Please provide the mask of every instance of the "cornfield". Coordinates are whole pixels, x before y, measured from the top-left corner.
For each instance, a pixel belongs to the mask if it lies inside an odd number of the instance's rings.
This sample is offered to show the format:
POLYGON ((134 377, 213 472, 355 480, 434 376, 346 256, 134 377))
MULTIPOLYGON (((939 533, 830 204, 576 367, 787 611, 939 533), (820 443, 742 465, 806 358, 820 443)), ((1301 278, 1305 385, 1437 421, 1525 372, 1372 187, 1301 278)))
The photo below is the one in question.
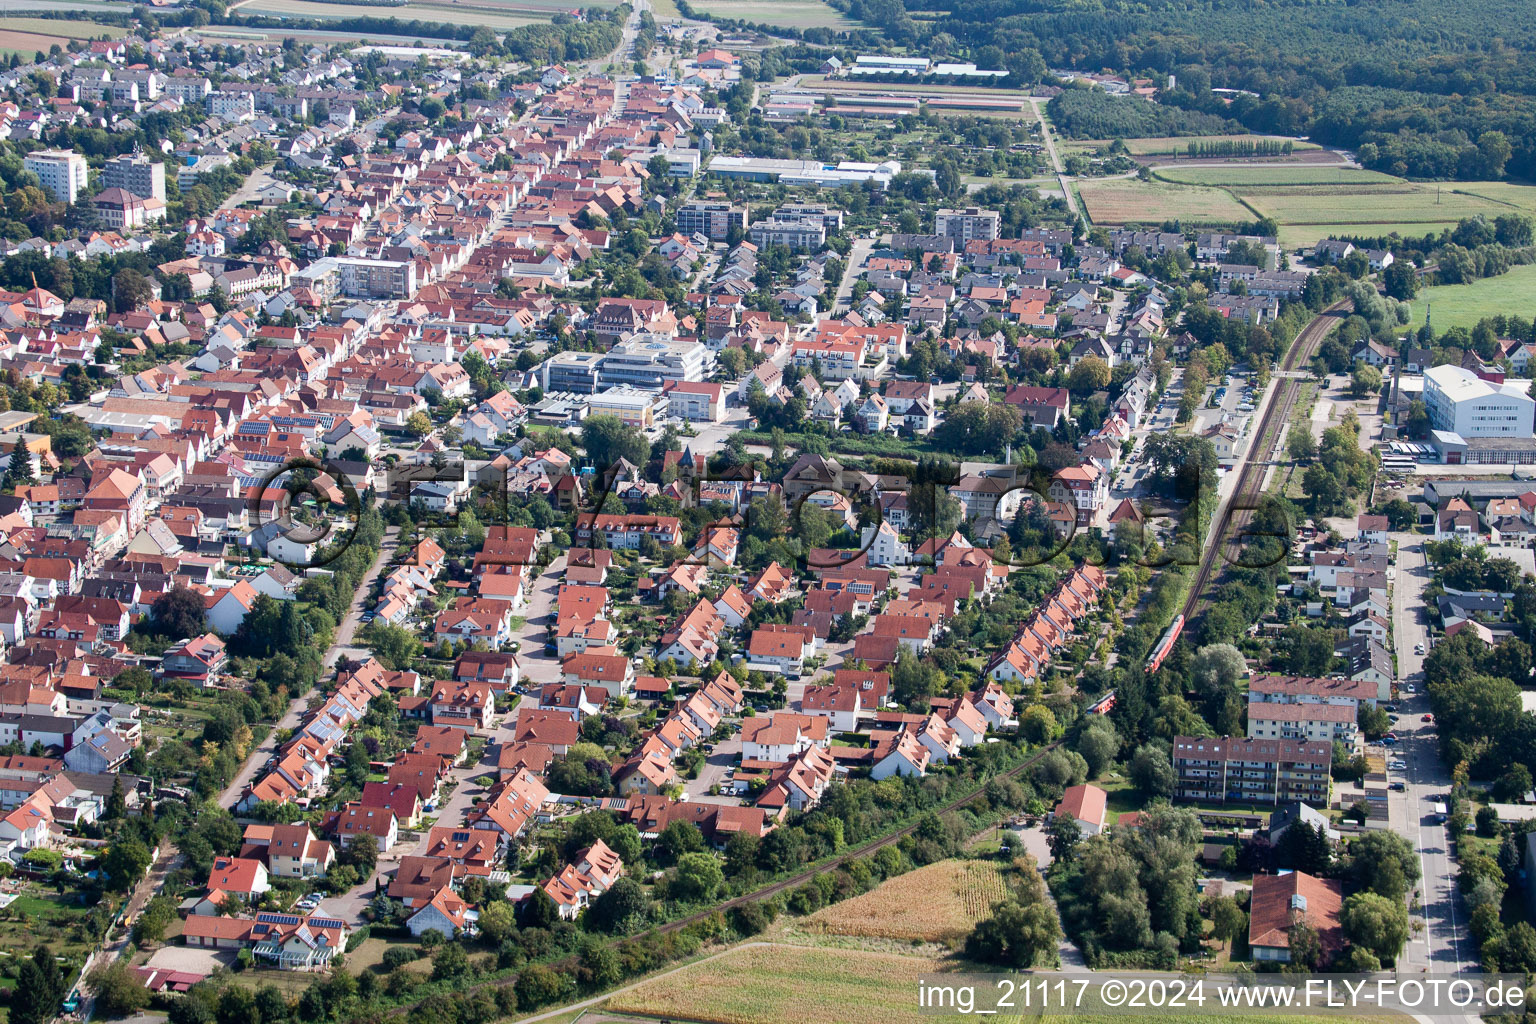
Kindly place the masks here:
POLYGON ((807 928, 833 934, 910 941, 942 942, 960 940, 981 920, 989 916, 992 906, 1006 898, 1009 892, 1008 876, 998 864, 982 861, 945 860, 888 880, 872 891, 821 910, 806 920, 807 928))

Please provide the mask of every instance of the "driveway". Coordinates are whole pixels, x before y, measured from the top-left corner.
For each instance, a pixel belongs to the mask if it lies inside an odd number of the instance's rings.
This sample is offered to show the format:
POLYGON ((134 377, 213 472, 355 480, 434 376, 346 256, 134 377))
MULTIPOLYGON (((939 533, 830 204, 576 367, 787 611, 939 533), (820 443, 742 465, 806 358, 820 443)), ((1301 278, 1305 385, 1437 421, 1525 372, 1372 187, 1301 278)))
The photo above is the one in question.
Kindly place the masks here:
POLYGON ((559 658, 544 653, 544 647, 554 620, 557 598, 566 568, 566 556, 562 552, 535 581, 532 594, 523 613, 524 625, 513 636, 520 644, 517 655, 522 685, 531 689, 546 683, 559 682, 561 675, 559 658))
POLYGON ((236 959, 235 951, 206 949, 194 947, 168 945, 156 950, 147 962, 146 966, 159 969, 181 971, 206 975, 221 967, 230 968, 236 959))
POLYGON ((709 791, 712 786, 719 785, 724 787, 727 783, 726 773, 739 764, 742 752, 742 741, 738 733, 718 743, 713 751, 708 754, 697 778, 685 782, 685 792, 689 800, 697 802, 740 804, 739 798, 722 795, 711 795, 709 791))

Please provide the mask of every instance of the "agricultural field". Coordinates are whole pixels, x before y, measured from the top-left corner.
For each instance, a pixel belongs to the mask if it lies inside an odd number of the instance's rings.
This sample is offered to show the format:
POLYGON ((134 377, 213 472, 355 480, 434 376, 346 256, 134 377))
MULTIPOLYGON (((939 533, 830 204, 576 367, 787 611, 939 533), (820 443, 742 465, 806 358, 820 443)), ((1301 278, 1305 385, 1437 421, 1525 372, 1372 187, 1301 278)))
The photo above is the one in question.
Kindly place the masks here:
POLYGON ((1499 182, 1416 183, 1375 172, 1328 166, 1203 167, 1194 165, 1156 171, 1159 180, 1148 183, 1133 179, 1083 180, 1077 186, 1091 219, 1100 224, 1151 223, 1177 219, 1193 225, 1251 220, 1257 215, 1272 217, 1281 225, 1280 244, 1287 250, 1309 245, 1327 236, 1384 236, 1394 233, 1413 238, 1454 226, 1458 220, 1480 214, 1489 218, 1515 211, 1536 215, 1536 187, 1499 182))
POLYGON ((1273 186, 1402 184, 1402 180, 1383 173, 1342 166, 1312 165, 1201 166, 1197 163, 1184 166, 1158 168, 1155 173, 1158 179, 1182 184, 1225 186, 1273 186))
POLYGON ((392 18, 438 22, 459 25, 486 25, 500 31, 548 21, 557 8, 532 0, 503 3, 493 0, 418 0, 402 6, 327 3, 320 0, 255 0, 240 10, 247 14, 328 20, 358 17, 392 18))
MULTIPOLYGON (((650 980, 613 997, 589 1015, 595 1021, 613 1020, 612 1013, 713 1024, 783 1024, 787 1021, 832 1020, 878 1020, 885 1024, 951 1024, 976 1018, 918 1009, 916 987, 919 977, 948 971, 977 970, 960 960, 826 948, 752 943, 650 980)), ((1163 1024, 1252 1024, 1261 1017, 1203 1013, 1159 1015, 1163 1024)), ((1384 1015, 1375 1018, 1286 1016, 1286 1024, 1362 1024, 1366 1021, 1404 1020, 1384 1015)), ((1073 1024, 1116 1024, 1126 1018, 1091 1014, 1071 1014, 1073 1024)), ((989 1015, 990 1021, 1013 1022, 1040 1020, 1037 1010, 1025 1015, 989 1015)))
POLYGON ((1469 284, 1443 285, 1421 290, 1411 302, 1412 312, 1410 324, 1415 329, 1423 324, 1426 307, 1432 315, 1432 326, 1437 335, 1452 327, 1472 328, 1480 319, 1497 314, 1515 314, 1528 317, 1536 310, 1536 265, 1516 266, 1504 275, 1481 279, 1469 284))
POLYGON ((956 942, 968 934, 976 923, 989 915, 991 907, 1009 894, 1007 868, 995 862, 974 860, 944 860, 890 879, 871 891, 820 910, 806 921, 806 928, 840 935, 929 942, 956 942))
POLYGON ((53 45, 66 46, 70 40, 97 39, 104 35, 114 38, 122 37, 127 30, 121 27, 99 24, 89 21, 23 17, 2 17, 0 21, 0 53, 8 57, 12 53, 18 53, 24 58, 29 58, 39 51, 47 52, 53 45))
POLYGON ((607 1001, 605 1009, 660 1017, 733 1024, 782 1024, 786 1021, 848 1020, 855 1007, 858 1019, 877 1020, 891 1024, 919 1024, 941 1020, 916 1008, 913 987, 919 975, 943 969, 943 962, 932 958, 841 949, 752 944, 646 982, 607 1001))
POLYGON ((1145 183, 1132 178, 1122 179, 1085 179, 1077 182, 1077 190, 1094 224, 1115 225, 1131 223, 1159 223, 1175 219, 1193 225, 1251 221, 1254 215, 1225 189, 1178 185, 1156 182, 1145 183))
POLYGON ((746 22, 801 29, 816 28, 849 29, 858 27, 857 23, 850 21, 840 12, 819 0, 774 0, 770 3, 757 2, 757 0, 698 0, 691 5, 697 10, 717 18, 737 19, 746 22))
MULTIPOLYGON (((1129 139, 1123 140, 1129 153, 1134 156, 1176 155, 1182 157, 1186 154, 1188 145, 1192 143, 1243 142, 1270 140, 1282 142, 1291 140, 1294 153, 1319 151, 1321 147, 1314 143, 1276 136, 1248 135, 1206 135, 1208 136, 1158 137, 1129 139)), ((1074 151, 1091 151, 1108 146, 1111 140, 1077 140, 1063 143, 1063 149, 1074 151)))

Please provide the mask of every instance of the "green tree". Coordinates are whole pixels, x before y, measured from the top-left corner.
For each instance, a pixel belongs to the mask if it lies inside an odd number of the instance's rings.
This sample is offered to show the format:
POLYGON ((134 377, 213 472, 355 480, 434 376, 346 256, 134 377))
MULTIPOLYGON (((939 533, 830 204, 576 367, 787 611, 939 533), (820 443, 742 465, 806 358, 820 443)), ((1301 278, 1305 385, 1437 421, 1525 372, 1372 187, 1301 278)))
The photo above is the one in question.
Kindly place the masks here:
POLYGON ((1406 906, 1401 899, 1390 899, 1372 892, 1361 892, 1350 896, 1345 901, 1340 918, 1346 937, 1355 945, 1370 949, 1382 963, 1394 962, 1409 936, 1409 918, 1406 906))
POLYGON ((1247 915, 1238 905, 1235 899, 1229 896, 1221 896, 1212 901, 1210 912, 1212 924, 1212 937, 1228 945, 1247 928, 1247 915))
POLYGON ((1356 400, 1379 394, 1382 382, 1382 375, 1378 369, 1366 363, 1362 362, 1357 364, 1351 375, 1350 393, 1356 400))
POLYGON ((114 960, 95 967, 85 981, 95 997, 94 1006, 99 1013, 109 1018, 121 1018, 137 1013, 149 1003, 149 992, 125 960, 114 960))
POLYGON ((1081 827, 1076 818, 1069 814, 1058 813, 1052 820, 1047 829, 1047 843, 1053 860, 1062 860, 1069 856, 1079 843, 1082 837, 1081 827))
POLYGON ((201 597, 188 587, 174 586, 155 600, 151 606, 150 615, 150 626, 157 634, 175 639, 183 639, 199 636, 208 629, 205 622, 206 608, 201 597))
POLYGON ((1305 423, 1294 423, 1287 434, 1287 451, 1290 458, 1294 461, 1302 462, 1310 460, 1315 457, 1317 450, 1316 443, 1309 425, 1305 423))
POLYGON ((1350 847, 1350 872, 1358 889, 1371 891, 1388 899, 1401 901, 1420 876, 1418 857, 1410 842, 1404 837, 1388 831, 1371 831, 1360 836, 1350 847))
POLYGON ((1150 797, 1167 797, 1172 795, 1176 782, 1176 777, 1167 751, 1162 746, 1147 744, 1137 748, 1128 766, 1129 777, 1138 790, 1150 797))
POLYGON ((1082 396, 1107 388, 1111 380, 1111 370, 1100 358, 1093 356, 1085 356, 1071 370, 1068 376, 1067 387, 1075 394, 1082 396))
POLYGON ((152 862, 150 852, 143 842, 132 838, 123 838, 111 844, 101 859, 101 866, 112 888, 125 892, 142 877, 152 862))
POLYGON ((589 417, 583 421, 581 431, 582 446, 593 463, 600 471, 623 459, 640 469, 644 468, 649 459, 650 443, 639 429, 625 425, 616 416, 602 414, 589 417))
POLYGON ((969 959, 1023 968, 1055 964, 1061 931, 1056 915, 1048 904, 1038 900, 1025 905, 1013 899, 1008 899, 993 907, 991 916, 978 923, 966 941, 965 954, 969 959))
POLYGON ((719 861, 712 853, 687 853, 680 858, 668 885, 668 894, 685 902, 701 902, 712 898, 723 883, 723 874, 719 861))

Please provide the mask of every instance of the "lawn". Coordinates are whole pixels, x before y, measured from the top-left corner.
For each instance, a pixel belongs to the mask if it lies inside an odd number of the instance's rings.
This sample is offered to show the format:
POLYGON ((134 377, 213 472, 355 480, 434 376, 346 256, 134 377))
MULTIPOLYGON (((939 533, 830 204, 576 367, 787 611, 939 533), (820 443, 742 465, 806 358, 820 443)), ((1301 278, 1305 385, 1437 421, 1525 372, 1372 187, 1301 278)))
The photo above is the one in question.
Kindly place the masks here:
POLYGON ((1409 321, 1416 327, 1422 325, 1426 308, 1431 312, 1433 329, 1439 334, 1451 327, 1471 328, 1482 318, 1502 313, 1528 316, 1536 306, 1536 265, 1516 266, 1505 274, 1462 285, 1444 285, 1421 290, 1412 301, 1412 315, 1409 321))
MULTIPOLYGON (((51 889, 28 883, 17 890, 18 898, 0 911, 0 951, 12 956, 29 954, 40 944, 45 944, 57 955, 82 960, 94 941, 82 928, 91 908, 74 901, 73 894, 59 895, 51 889)), ((101 913, 110 918, 111 905, 104 905, 101 913)))
POLYGON ((1345 167, 1306 165, 1204 166, 1192 164, 1186 166, 1161 168, 1155 172, 1158 178, 1177 183, 1199 185, 1238 186, 1366 185, 1403 184, 1402 180, 1383 173, 1345 167))
POLYGON ((1115 225, 1131 223, 1155 224, 1175 220, 1190 224, 1225 224, 1252 220, 1254 215, 1224 189, 1154 182, 1146 183, 1133 179, 1087 179, 1077 182, 1077 190, 1093 222, 1102 225, 1115 225))
POLYGON ((870 892, 819 910, 806 921, 806 928, 842 935, 931 942, 957 941, 966 936, 978 921, 989 915, 990 908, 1009 894, 1008 870, 1002 865, 989 861, 951 859, 935 863, 888 880, 870 892))
POLYGON ((819 0, 775 0, 769 4, 752 0, 698 0, 691 5, 697 10, 716 18, 737 19, 747 22, 802 29, 813 28, 849 29, 860 27, 840 12, 819 0))

